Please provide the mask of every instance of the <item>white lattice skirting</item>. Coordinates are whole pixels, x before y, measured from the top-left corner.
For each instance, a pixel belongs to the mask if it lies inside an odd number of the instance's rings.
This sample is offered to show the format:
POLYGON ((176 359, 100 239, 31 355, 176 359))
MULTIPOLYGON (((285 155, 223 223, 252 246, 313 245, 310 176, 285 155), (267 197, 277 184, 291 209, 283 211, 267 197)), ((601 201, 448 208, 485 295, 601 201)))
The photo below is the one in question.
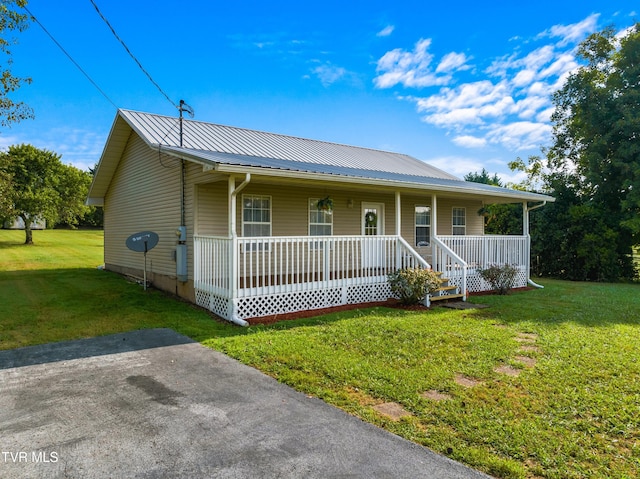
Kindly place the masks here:
MULTIPOLYGON (((481 277, 477 270, 470 268, 467 273, 467 291, 471 293, 486 291, 492 291, 492 286, 481 277)), ((519 269, 514 282, 514 288, 526 287, 528 283, 526 268, 522 267, 519 269)), ((462 279, 458 277, 454 277, 449 279, 449 284, 457 286, 461 288, 462 286, 462 279)))
MULTIPOLYGON (((318 290, 298 291, 250 297, 241 297, 236 300, 237 317, 246 320, 252 318, 332 307, 347 304, 354 304, 384 301, 393 296, 387 282, 363 285, 345 286, 318 290)), ((230 305, 231 300, 202 290, 196 290, 196 303, 201 306, 226 319, 230 319, 231 310, 230 305)))

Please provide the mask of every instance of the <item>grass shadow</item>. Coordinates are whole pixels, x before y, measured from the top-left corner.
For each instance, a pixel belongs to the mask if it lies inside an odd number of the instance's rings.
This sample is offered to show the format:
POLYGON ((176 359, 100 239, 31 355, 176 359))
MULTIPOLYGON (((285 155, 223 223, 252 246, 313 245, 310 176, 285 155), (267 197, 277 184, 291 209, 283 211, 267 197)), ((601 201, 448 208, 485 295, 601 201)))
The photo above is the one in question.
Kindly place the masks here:
POLYGON ((22 367, 55 362, 74 360, 84 358, 108 355, 184 344, 195 343, 192 339, 177 333, 169 329, 148 329, 91 338, 53 343, 0 351, 0 369, 5 369, 22 367))

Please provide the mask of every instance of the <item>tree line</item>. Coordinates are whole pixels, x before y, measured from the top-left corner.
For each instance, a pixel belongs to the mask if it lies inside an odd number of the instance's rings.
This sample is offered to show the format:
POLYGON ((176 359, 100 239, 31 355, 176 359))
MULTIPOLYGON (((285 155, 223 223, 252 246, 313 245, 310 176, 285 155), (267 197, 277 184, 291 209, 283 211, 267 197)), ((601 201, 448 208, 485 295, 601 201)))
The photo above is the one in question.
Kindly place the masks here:
MULTIPOLYGON (((508 165, 512 170, 525 172, 528 178, 517 187, 552 195, 556 200, 531 214, 532 266, 537 274, 573 280, 608 281, 636 279, 638 272, 634 267, 633 250, 640 245, 640 22, 620 36, 611 27, 591 35, 579 46, 578 55, 583 64, 552 97, 555 110, 552 116, 553 132, 552 145, 537 156, 530 156, 526 162, 519 158, 508 165)), ((514 205, 490 205, 479 212, 485 216, 486 232, 498 234, 521 234, 522 209, 514 205)), ((502 186, 499 178, 484 171, 466 175, 467 180, 502 186)))

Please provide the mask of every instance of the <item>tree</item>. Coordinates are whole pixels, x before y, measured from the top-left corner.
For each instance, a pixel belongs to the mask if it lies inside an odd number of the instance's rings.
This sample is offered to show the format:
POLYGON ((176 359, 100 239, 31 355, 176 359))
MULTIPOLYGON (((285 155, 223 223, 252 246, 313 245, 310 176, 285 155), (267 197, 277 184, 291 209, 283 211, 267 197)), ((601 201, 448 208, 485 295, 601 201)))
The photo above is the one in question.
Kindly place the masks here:
POLYGON ((23 144, 9 147, 8 152, 0 152, 0 180, 4 177, 7 195, 1 204, 0 217, 20 217, 25 225, 25 244, 33 244, 31 224, 36 218, 45 219, 50 226, 62 220, 72 225, 77 223, 78 217, 84 214, 86 208, 83 204, 91 180, 89 174, 69 165, 62 164, 60 155, 47 150, 39 149, 31 145, 23 144))
POLYGON ((0 71, 0 126, 6 126, 24 119, 33 118, 33 112, 24 102, 15 102, 8 96, 22 85, 31 83, 31 78, 22 78, 14 76, 11 71, 12 60, 11 55, 11 46, 16 44, 17 40, 12 37, 13 32, 20 32, 29 27, 29 16, 25 13, 19 13, 16 9, 26 6, 27 0, 3 0, 0 4, 0 52, 8 57, 0 71))
MULTIPOLYGON (((485 234, 512 235, 517 235, 522 234, 523 228, 523 215, 521 206, 517 204, 490 204, 482 207, 477 213, 485 217, 485 234)), ((496 173, 491 176, 484 167, 481 172, 471 172, 463 177, 467 181, 502 187, 503 183, 496 173)))
MULTIPOLYGON (((596 230, 610 243, 606 258, 614 258, 613 264, 618 267, 597 276, 608 279, 617 274, 627 276, 630 270, 632 246, 640 243, 640 24, 636 24, 620 38, 611 27, 591 35, 579 46, 578 56, 584 63, 553 96, 555 111, 552 116, 554 143, 548 152, 548 168, 555 174, 573 178, 580 201, 580 220, 589 222, 590 231, 596 230)), ((605 245, 598 243, 599 254, 604 253, 605 245)))

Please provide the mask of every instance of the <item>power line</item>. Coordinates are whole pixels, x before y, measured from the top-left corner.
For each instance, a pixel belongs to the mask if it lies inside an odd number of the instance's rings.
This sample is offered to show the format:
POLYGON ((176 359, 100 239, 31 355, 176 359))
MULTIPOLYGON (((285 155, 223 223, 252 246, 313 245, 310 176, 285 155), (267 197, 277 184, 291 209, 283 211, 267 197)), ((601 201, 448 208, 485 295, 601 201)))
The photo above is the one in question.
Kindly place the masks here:
POLYGON ((90 82, 117 110, 118 107, 110 98, 97 84, 88 74, 71 56, 53 36, 44 26, 30 11, 24 4, 23 7, 24 9, 58 47, 78 69, 90 82))
POLYGON ((175 108, 179 108, 162 89, 153 79, 149 73, 145 69, 137 58, 133 54, 122 39, 118 35, 113 27, 102 13, 98 7, 94 0, 90 0, 90 1, 99 15, 109 28, 114 36, 122 45, 129 55, 135 62, 142 71, 148 78, 151 82, 160 92, 175 108))

